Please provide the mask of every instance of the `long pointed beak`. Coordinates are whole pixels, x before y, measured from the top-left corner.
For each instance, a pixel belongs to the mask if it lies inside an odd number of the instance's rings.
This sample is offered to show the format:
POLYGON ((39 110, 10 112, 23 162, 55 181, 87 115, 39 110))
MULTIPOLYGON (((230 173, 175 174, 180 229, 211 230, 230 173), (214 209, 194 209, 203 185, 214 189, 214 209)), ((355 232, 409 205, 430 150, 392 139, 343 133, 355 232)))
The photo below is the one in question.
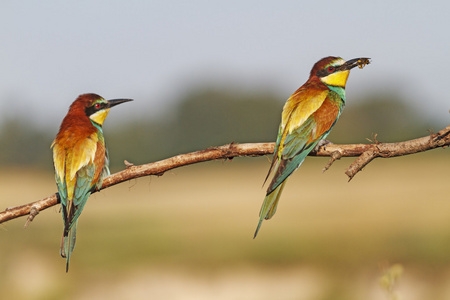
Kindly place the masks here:
POLYGON ((350 70, 355 67, 358 66, 362 69, 365 65, 370 64, 370 58, 354 58, 356 59, 352 59, 345 62, 341 67, 344 70, 350 70))
POLYGON ((126 102, 133 101, 133 99, 114 99, 112 100, 107 100, 108 104, 108 108, 110 108, 119 104, 126 102))

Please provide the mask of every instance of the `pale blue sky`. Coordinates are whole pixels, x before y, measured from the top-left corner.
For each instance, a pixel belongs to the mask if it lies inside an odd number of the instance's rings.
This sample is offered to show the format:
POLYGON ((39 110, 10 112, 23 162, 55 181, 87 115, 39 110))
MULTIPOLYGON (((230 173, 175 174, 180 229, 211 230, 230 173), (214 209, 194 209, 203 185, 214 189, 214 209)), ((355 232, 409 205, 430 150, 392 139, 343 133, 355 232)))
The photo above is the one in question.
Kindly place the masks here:
POLYGON ((448 94, 450 51, 450 1, 264 1, 132 1, 4 1, 0 2, 0 33, 2 44, 0 48, 0 117, 10 110, 10 115, 19 114, 22 109, 34 114, 34 119, 45 124, 59 124, 70 103, 81 93, 96 92, 108 99, 126 97, 135 99, 131 108, 122 107, 123 114, 129 117, 134 113, 159 113, 180 94, 204 81, 233 83, 245 88, 263 88, 272 89, 284 96, 283 101, 306 80, 313 64, 323 56, 334 55, 349 59, 362 56, 372 58, 373 63, 363 70, 355 69, 350 76, 347 88, 348 105, 352 105, 364 93, 380 90, 393 89, 416 105, 422 105, 425 113, 435 115, 440 119, 449 119, 450 99, 448 94))

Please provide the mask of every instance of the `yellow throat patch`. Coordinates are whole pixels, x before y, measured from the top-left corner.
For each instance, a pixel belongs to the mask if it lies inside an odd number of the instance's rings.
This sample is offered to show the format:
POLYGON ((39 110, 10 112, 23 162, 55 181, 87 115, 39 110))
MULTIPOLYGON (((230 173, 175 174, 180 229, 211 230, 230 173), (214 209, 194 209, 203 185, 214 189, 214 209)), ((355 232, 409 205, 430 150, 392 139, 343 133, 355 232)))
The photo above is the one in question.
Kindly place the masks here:
POLYGON ((321 81, 326 84, 332 86, 336 86, 345 88, 346 83, 350 72, 349 70, 346 70, 344 71, 333 73, 325 77, 321 78, 321 81))
POLYGON ((110 109, 108 108, 99 111, 89 116, 90 119, 96 123, 100 125, 103 125, 103 123, 106 118, 108 114, 110 109))

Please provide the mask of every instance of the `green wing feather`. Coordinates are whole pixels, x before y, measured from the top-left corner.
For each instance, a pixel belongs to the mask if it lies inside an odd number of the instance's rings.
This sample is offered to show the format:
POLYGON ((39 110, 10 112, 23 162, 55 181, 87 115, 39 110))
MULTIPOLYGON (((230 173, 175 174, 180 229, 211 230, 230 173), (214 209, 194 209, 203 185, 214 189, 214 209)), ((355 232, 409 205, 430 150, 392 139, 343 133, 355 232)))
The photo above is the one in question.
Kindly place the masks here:
POLYGON ((271 193, 283 182, 297 169, 299 168, 310 151, 312 151, 319 141, 327 136, 329 131, 322 135, 319 139, 308 142, 312 132, 316 126, 316 123, 313 116, 310 116, 301 126, 291 133, 286 135, 284 142, 283 150, 276 165, 273 178, 267 190, 267 195, 271 193))

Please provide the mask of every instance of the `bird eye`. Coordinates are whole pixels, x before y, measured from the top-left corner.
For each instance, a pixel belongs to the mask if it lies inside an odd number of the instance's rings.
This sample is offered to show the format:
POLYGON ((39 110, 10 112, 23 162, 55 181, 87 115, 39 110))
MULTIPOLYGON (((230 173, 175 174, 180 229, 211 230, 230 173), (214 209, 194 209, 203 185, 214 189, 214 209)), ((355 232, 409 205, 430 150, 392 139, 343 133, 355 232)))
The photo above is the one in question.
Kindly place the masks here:
POLYGON ((329 66, 328 69, 329 72, 333 72, 335 69, 333 66, 329 66))
POLYGON ((96 103, 95 106, 96 109, 100 109, 101 108, 101 104, 100 103, 96 103))

